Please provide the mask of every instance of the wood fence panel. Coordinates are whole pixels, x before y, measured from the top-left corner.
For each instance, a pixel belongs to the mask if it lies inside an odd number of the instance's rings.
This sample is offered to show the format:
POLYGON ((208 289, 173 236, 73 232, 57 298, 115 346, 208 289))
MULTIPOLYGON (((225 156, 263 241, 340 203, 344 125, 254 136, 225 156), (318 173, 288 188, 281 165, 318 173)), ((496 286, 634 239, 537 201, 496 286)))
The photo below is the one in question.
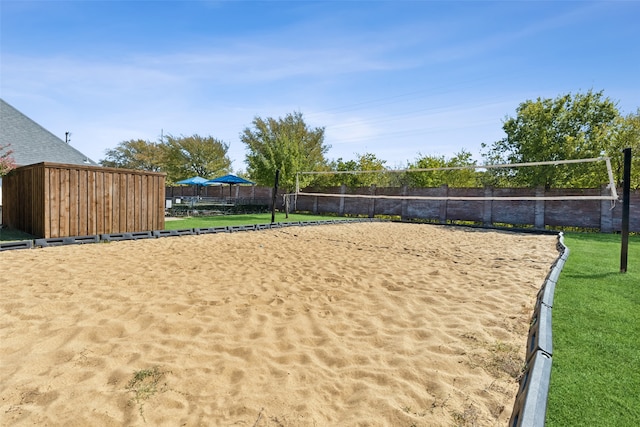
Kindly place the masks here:
POLYGON ((105 182, 104 175, 105 175, 103 171, 96 171, 96 230, 106 230, 105 223, 105 182))
POLYGON ((79 195, 78 210, 78 219, 79 223, 78 228, 78 234, 86 235, 87 234, 89 219, 88 194, 88 181, 89 171, 85 169, 79 169, 78 190, 79 195))
POLYGON ((145 220, 146 224, 153 224, 156 218, 157 209, 154 208, 158 202, 160 203, 164 210, 165 202, 163 197, 158 200, 158 184, 154 181, 156 181, 155 177, 147 176, 145 180, 145 186, 146 190, 143 190, 144 194, 145 194, 146 216, 145 220))
POLYGON ((97 226, 97 206, 96 183, 96 173, 93 169, 88 171, 87 192, 87 202, 88 212, 87 216, 88 220, 86 230, 80 230, 82 234, 89 235, 96 234, 97 226))
MULTIPOLYGON (((44 236, 50 234, 51 215, 48 206, 47 198, 48 196, 48 190, 50 183, 50 178, 47 170, 43 168, 41 169, 31 169, 29 176, 25 179, 31 179, 35 184, 30 195, 32 199, 39 194, 41 199, 32 209, 30 218, 30 224, 22 224, 27 228, 33 230, 28 232, 37 236, 44 236), (42 216, 43 222, 39 223, 38 221, 42 216), (36 211, 41 210, 41 215, 36 211)), ((15 203, 20 205, 20 197, 18 193, 15 203)), ((26 195, 30 193, 22 193, 26 195)), ((15 179, 19 182, 21 180, 15 179)))
POLYGON ((128 173, 126 175, 127 188, 126 199, 127 210, 126 208, 126 230, 130 232, 134 231, 135 219, 135 213, 134 209, 132 209, 135 205, 136 197, 135 193, 136 191, 134 178, 132 174, 128 173))
MULTIPOLYGON (((132 175, 133 184, 134 188, 133 200, 133 206, 139 206, 141 202, 141 179, 140 175, 132 175)), ((133 230, 137 230, 141 229, 141 209, 135 210, 132 209, 133 219, 133 230)))
POLYGON ((55 169, 49 169, 50 184, 48 191, 49 209, 51 221, 51 226, 50 237, 60 237, 60 220, 59 216, 60 208, 59 179, 59 175, 55 169))
POLYGON ((37 236, 47 238, 155 230, 164 228, 164 174, 90 166, 58 164, 45 162, 18 168, 3 178, 3 224, 37 236))
POLYGON ((164 176, 160 177, 156 176, 153 181, 154 181, 154 189, 153 194, 155 194, 153 204, 156 208, 155 212, 154 223, 156 223, 159 228, 164 229, 165 223, 165 200, 164 196, 165 190, 165 180, 164 176))
POLYGON ((141 207, 140 214, 140 228, 145 228, 152 222, 149 219, 150 211, 147 206, 150 206, 150 202, 149 198, 150 194, 148 185, 149 181, 148 177, 144 176, 140 176, 141 181, 140 206, 141 207))
POLYGON ((118 230, 127 231, 127 175, 124 173, 119 173, 119 184, 118 215, 119 219, 118 226, 118 230))
POLYGON ((108 234, 112 233, 113 219, 113 178, 114 174, 108 173, 104 173, 104 197, 105 201, 104 210, 104 233, 108 234))
POLYGON ((112 174, 113 181, 112 185, 113 197, 114 203, 111 212, 111 233, 117 233, 116 229, 117 230, 121 230, 120 225, 120 207, 123 203, 115 203, 116 200, 121 200, 120 193, 120 175, 121 174, 117 173, 112 174))
POLYGON ((35 185, 34 179, 36 175, 33 171, 29 171, 27 182, 20 182, 17 188, 24 194, 29 194, 29 196, 25 202, 16 213, 18 218, 23 225, 27 225, 31 229, 35 231, 34 227, 30 226, 30 223, 35 216, 34 211, 34 207, 37 206, 38 202, 37 198, 31 193, 35 185))
POLYGON ((78 181, 79 171, 75 168, 69 170, 69 235, 74 236, 79 235, 79 200, 78 189, 79 185, 78 181))
POLYGON ((58 191, 60 195, 59 204, 59 234, 65 236, 70 234, 70 217, 69 219, 70 209, 69 205, 70 201, 69 188, 70 184, 69 179, 69 169, 56 169, 55 171, 59 177, 59 188, 54 191, 58 191))
MULTIPOLYGON (((21 209, 16 210, 14 217, 22 224, 25 224, 27 219, 30 212, 29 210, 33 200, 30 196, 25 202, 24 206, 21 206, 21 209)), ((25 192, 30 191, 30 186, 32 185, 32 181, 30 179, 29 181, 20 183, 16 186, 17 191, 24 192, 22 193, 29 194, 25 192)))
POLYGON ((18 192, 16 191, 14 187, 17 183, 16 180, 9 180, 5 179, 3 182, 3 186, 2 201, 3 206, 2 211, 2 220, 3 224, 13 223, 17 223, 15 216, 15 211, 17 207, 17 203, 14 199, 18 192), (11 206, 14 209, 10 209, 11 206))

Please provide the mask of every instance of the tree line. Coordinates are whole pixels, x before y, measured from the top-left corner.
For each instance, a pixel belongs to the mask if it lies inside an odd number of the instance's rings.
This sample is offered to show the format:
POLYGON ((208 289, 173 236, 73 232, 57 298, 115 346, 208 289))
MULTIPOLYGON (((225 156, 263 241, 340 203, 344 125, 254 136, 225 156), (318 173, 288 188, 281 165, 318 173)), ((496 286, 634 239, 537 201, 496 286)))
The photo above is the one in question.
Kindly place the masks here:
MULTIPOLYGON (((601 163, 582 163, 569 166, 540 166, 523 168, 473 169, 474 166, 610 157, 616 184, 620 186, 622 178, 622 150, 629 146, 636 153, 633 165, 632 188, 640 188, 640 109, 626 116, 621 114, 615 103, 601 91, 563 95, 554 99, 544 98, 525 101, 518 106, 515 116, 507 116, 503 121, 504 137, 497 141, 481 144, 481 163, 463 149, 450 158, 420 154, 406 165, 407 173, 384 173, 391 168, 373 153, 355 154, 355 159, 327 159, 330 146, 324 142, 325 131, 323 127, 310 128, 305 122, 301 112, 295 112, 279 118, 254 118, 251 125, 240 132, 240 139, 247 147, 245 162, 248 169, 242 175, 261 185, 272 186, 276 170, 280 170, 280 186, 290 191, 296 186, 296 172, 309 171, 341 172, 356 171, 377 171, 381 173, 359 174, 346 173, 300 176, 300 186, 371 186, 406 185, 416 187, 436 187, 444 184, 454 187, 501 186, 509 187, 584 188, 597 187, 608 182, 607 172, 601 163), (446 170, 420 171, 420 169, 451 168, 446 170)), ((168 184, 196 175, 209 178, 232 172, 228 152, 229 144, 210 136, 204 137, 197 135, 176 137, 169 135, 156 142, 139 139, 121 142, 117 147, 106 151, 106 157, 99 162, 104 166, 166 172, 168 184)))

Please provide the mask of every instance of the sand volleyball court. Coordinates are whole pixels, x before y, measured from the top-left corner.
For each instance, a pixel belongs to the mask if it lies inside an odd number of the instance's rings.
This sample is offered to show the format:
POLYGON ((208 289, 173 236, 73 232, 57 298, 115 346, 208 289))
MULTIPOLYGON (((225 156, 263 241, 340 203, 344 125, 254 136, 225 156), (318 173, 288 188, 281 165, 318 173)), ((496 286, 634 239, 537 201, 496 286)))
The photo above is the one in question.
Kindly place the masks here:
POLYGON ((503 426, 509 419, 518 385, 516 378, 523 365, 528 328, 537 293, 556 257, 556 237, 400 223, 357 223, 275 229, 271 230, 56 247, 0 253, 0 425, 131 426, 157 425, 178 426, 503 426))

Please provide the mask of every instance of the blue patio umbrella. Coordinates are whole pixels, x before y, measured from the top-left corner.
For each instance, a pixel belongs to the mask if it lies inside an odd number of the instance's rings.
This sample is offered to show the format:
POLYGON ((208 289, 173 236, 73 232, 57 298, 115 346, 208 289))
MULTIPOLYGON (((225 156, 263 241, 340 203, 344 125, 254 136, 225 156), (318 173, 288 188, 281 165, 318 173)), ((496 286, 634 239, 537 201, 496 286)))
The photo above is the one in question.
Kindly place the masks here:
POLYGON ((188 185, 192 185, 196 186, 196 194, 199 198, 199 187, 206 185, 207 181, 207 179, 199 176, 195 176, 190 178, 189 178, 179 181, 176 182, 179 184, 188 185))
POLYGON ((208 182, 208 180, 199 176, 195 176, 190 178, 179 181, 177 181, 178 184, 191 185, 199 185, 201 186, 208 182))
POLYGON ((243 184, 256 184, 253 182, 245 179, 231 174, 226 175, 209 180, 205 183, 210 184, 230 184, 230 198, 231 196, 231 191, 232 185, 243 184))

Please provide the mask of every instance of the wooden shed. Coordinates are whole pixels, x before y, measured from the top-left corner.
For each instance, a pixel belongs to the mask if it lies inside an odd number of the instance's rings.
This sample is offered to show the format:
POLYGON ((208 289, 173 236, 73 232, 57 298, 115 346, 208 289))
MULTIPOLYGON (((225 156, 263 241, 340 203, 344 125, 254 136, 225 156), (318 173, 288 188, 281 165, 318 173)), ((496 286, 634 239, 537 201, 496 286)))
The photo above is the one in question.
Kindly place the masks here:
POLYGON ((50 238, 159 230, 164 229, 165 185, 165 174, 134 170, 43 162, 17 168, 3 178, 2 207, 2 223, 6 226, 20 230, 41 238, 50 238))

